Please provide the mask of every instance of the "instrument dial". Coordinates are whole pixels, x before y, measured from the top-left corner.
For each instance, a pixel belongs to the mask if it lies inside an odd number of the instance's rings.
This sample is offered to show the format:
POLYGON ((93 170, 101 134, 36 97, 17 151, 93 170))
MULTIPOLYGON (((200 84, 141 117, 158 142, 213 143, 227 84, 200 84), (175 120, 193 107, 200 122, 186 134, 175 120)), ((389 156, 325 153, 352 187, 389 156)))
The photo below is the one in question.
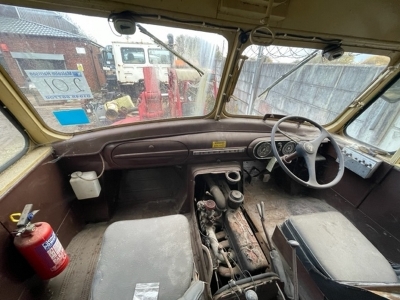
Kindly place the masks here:
POLYGON ((283 155, 287 155, 292 153, 294 152, 296 147, 296 143, 294 142, 289 142, 285 144, 282 149, 282 153, 283 155))
POLYGON ((272 148, 270 143, 268 142, 260 142, 260 143, 256 145, 254 153, 255 157, 258 158, 263 159, 268 157, 271 153, 272 148))

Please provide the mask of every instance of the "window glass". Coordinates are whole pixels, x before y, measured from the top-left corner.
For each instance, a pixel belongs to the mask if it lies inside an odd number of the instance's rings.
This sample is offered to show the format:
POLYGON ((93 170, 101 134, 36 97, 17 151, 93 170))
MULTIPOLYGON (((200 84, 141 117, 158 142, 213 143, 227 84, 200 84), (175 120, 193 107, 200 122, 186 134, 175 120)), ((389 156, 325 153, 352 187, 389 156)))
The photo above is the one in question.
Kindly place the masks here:
POLYGON ((400 80, 399 80, 389 88, 386 92, 355 119, 350 124, 346 129, 346 134, 355 139, 390 153, 397 151, 400 147, 400 80))
POLYGON ((339 59, 329 60, 324 58, 322 50, 301 48, 270 46, 266 47, 260 46, 250 46, 243 52, 247 58, 244 64, 233 94, 226 108, 228 113, 246 115, 257 115, 262 116, 266 114, 296 115, 309 118, 321 124, 326 124, 334 120, 381 72, 389 62, 389 58, 381 56, 346 52, 339 59))
POLYGON ((0 133, 1 131, 0 140, 0 172, 4 170, 15 161, 24 154, 27 144, 26 139, 24 136, 4 114, 2 110, 0 110, 0 133))
POLYGON ((150 49, 148 50, 149 60, 150 64, 171 64, 171 56, 172 56, 168 51, 160 49, 150 49))
POLYGON ((142 48, 128 48, 122 47, 121 50, 122 60, 124 63, 131 64, 144 64, 145 62, 145 58, 144 49, 142 48))

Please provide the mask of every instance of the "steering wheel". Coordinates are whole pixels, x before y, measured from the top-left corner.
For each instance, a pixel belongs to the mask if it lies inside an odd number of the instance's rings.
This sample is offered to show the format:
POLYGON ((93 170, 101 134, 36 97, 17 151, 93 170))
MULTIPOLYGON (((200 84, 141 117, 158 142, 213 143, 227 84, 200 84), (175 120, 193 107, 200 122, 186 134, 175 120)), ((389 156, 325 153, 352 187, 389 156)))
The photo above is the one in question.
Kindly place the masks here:
POLYGON ((309 119, 298 116, 288 116, 279 120, 272 129, 271 136, 271 142, 272 150, 277 161, 280 166, 285 172, 290 177, 297 182, 305 186, 317 189, 320 189, 332 187, 340 181, 344 172, 344 159, 341 151, 338 145, 330 133, 325 130, 321 125, 309 119), (311 141, 302 141, 296 142, 297 144, 294 153, 280 157, 275 141, 275 136, 277 131, 279 131, 279 125, 284 122, 289 120, 294 120, 298 122, 303 122, 305 121, 313 125, 321 131, 318 137, 311 141), (317 182, 315 164, 317 152, 322 142, 325 138, 329 139, 336 153, 338 159, 339 167, 338 173, 334 179, 328 183, 324 184, 320 184, 317 182), (308 181, 304 181, 291 172, 287 166, 291 161, 291 160, 297 157, 303 157, 306 163, 309 176, 308 181))

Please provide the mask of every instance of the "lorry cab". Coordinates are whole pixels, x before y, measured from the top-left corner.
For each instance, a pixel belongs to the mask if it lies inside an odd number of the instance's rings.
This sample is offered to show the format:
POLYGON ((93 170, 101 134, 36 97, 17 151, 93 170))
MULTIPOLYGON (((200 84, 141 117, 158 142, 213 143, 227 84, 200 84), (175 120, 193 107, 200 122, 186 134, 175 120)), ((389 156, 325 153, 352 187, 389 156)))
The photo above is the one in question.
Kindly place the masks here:
POLYGON ((57 2, 50 0, 7 0, 0 8, 0 298, 9 300, 54 299, 200 300, 263 299, 325 300, 354 299, 398 299, 400 295, 400 34, 400 7, 396 0, 375 1, 263 0, 202 1, 80 0, 57 2))
POLYGON ((110 71, 116 75, 116 77, 107 77, 107 83, 112 91, 117 86, 117 90, 130 94, 133 98, 137 98, 139 95, 140 88, 142 88, 144 78, 143 71, 143 67, 151 67, 157 70, 157 80, 162 84, 166 84, 168 80, 168 68, 172 66, 172 64, 170 52, 154 44, 150 44, 123 42, 112 42, 112 45, 107 50, 103 51, 103 68, 110 69, 110 71))

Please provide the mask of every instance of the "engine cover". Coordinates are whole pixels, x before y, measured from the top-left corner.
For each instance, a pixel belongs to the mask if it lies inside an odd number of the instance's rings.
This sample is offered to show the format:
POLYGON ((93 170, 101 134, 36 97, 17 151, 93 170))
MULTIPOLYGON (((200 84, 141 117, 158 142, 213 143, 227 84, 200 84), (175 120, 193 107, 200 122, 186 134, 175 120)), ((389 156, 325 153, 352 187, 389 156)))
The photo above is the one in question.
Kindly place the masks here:
POLYGON ((255 236, 243 214, 240 208, 235 210, 228 210, 226 213, 224 222, 229 242, 235 253, 239 264, 242 270, 248 270, 249 272, 262 271, 268 266, 268 262, 257 241, 255 236))

